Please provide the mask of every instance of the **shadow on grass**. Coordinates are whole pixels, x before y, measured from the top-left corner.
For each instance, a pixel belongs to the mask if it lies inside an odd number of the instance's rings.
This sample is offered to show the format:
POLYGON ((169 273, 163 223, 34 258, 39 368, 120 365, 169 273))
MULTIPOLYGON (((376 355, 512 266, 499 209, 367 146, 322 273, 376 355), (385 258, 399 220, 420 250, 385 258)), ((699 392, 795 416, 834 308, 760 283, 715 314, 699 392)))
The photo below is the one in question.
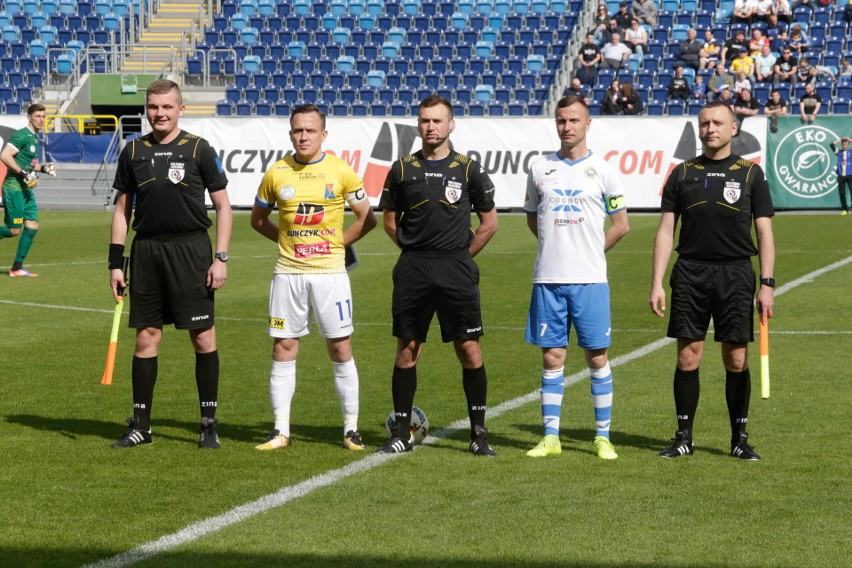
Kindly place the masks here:
MULTIPOLYGON (((127 426, 112 421, 78 418, 49 417, 28 414, 9 415, 5 419, 8 423, 60 435, 73 440, 90 436, 110 440, 118 439, 127 426)), ((171 440, 196 444, 199 430, 199 421, 167 419, 152 420, 152 430, 156 439, 171 440), (190 436, 170 434, 169 430, 185 430, 190 436)), ((295 441, 302 443, 320 443, 337 447, 341 445, 343 436, 341 426, 324 426, 293 424, 291 429, 295 441)), ((271 427, 269 421, 252 425, 225 423, 219 425, 218 432, 223 442, 230 441, 260 443, 266 439, 271 427)))
MULTIPOLYGON (((191 568, 195 567, 212 568, 265 568, 283 566, 290 568, 306 567, 365 568, 381 567, 408 568, 552 568, 556 566, 567 568, 636 568, 650 567, 661 568, 680 568, 688 565, 655 561, 596 562, 588 559, 565 561, 520 559, 516 560, 492 558, 479 559, 442 557, 437 553, 426 558, 418 558, 401 551, 396 556, 370 555, 364 554, 328 555, 288 554, 284 551, 259 554, 231 551, 217 553, 193 552, 166 552, 148 559, 143 565, 147 566, 191 568)), ((114 556, 116 552, 84 550, 14 549, 0 546, 0 556, 3 560, 3 566, 52 567, 77 567, 84 564, 103 561, 114 556)), ((695 568, 707 568, 720 565, 692 563, 688 566, 695 568)))

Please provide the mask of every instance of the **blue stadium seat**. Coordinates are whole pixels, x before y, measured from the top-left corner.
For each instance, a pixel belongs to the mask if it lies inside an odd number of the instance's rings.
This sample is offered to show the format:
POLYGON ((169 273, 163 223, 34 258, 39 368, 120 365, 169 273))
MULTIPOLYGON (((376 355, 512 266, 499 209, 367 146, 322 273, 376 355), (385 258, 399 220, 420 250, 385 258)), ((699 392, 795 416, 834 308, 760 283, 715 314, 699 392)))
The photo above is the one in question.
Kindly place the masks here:
POLYGON ((234 113, 234 109, 232 104, 227 101, 221 100, 217 102, 216 109, 216 114, 219 116, 232 116, 234 113))

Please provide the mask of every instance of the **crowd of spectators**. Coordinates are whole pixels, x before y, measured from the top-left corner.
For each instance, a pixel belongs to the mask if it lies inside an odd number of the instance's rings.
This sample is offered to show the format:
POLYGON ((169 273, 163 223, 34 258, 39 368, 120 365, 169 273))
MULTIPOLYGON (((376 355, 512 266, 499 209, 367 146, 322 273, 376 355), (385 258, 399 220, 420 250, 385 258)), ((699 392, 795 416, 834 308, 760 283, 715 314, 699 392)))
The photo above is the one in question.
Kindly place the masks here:
MULTIPOLYGON (((691 26, 686 33, 686 38, 679 42, 672 72, 658 74, 657 78, 665 81, 667 103, 708 102, 719 100, 731 105, 739 122, 762 111, 770 120, 770 130, 777 130, 778 117, 792 113, 796 102, 801 122, 811 124, 830 102, 825 97, 839 81, 852 83, 852 67, 849 60, 852 41, 837 66, 821 65, 811 49, 822 45, 808 37, 808 26, 795 20, 802 7, 811 9, 825 5, 825 0, 736 0, 730 22, 734 24, 723 45, 710 27, 703 30, 703 40, 698 40, 698 30, 691 26)), ((626 77, 633 77, 632 60, 640 67, 649 53, 650 31, 659 21, 659 6, 657 0, 635 0, 630 4, 622 0, 615 13, 609 14, 605 5, 598 5, 593 26, 580 49, 575 80, 566 92, 582 90, 584 97, 589 98, 593 87, 598 84, 599 70, 610 69, 615 72, 599 75, 613 78, 602 100, 591 101, 600 104, 602 114, 640 114, 644 109, 643 98, 626 77)), ((847 24, 852 23, 852 1, 842 15, 847 24)))

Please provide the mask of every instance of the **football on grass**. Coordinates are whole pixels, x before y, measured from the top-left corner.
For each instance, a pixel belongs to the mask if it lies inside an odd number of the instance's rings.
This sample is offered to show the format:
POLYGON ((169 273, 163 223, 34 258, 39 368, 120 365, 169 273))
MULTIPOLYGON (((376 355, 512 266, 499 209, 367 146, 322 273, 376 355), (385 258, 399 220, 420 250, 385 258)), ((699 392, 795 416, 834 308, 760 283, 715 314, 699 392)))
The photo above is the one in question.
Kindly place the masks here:
MULTIPOLYGON (((420 444, 427 437, 429 430, 429 422, 424 412, 416 406, 412 408, 410 432, 414 439, 414 444, 420 444)), ((386 422, 386 431, 390 437, 396 424, 394 411, 391 411, 386 422)))

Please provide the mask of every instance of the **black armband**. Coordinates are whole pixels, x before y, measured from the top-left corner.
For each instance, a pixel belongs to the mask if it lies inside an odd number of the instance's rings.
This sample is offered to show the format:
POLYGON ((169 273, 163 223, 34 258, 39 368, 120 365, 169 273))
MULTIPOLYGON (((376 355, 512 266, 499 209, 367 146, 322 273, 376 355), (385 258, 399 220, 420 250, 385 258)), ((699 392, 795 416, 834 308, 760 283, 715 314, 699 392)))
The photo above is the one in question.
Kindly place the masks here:
POLYGON ((112 243, 109 245, 108 266, 109 270, 119 269, 123 269, 123 257, 125 246, 121 244, 112 243))

